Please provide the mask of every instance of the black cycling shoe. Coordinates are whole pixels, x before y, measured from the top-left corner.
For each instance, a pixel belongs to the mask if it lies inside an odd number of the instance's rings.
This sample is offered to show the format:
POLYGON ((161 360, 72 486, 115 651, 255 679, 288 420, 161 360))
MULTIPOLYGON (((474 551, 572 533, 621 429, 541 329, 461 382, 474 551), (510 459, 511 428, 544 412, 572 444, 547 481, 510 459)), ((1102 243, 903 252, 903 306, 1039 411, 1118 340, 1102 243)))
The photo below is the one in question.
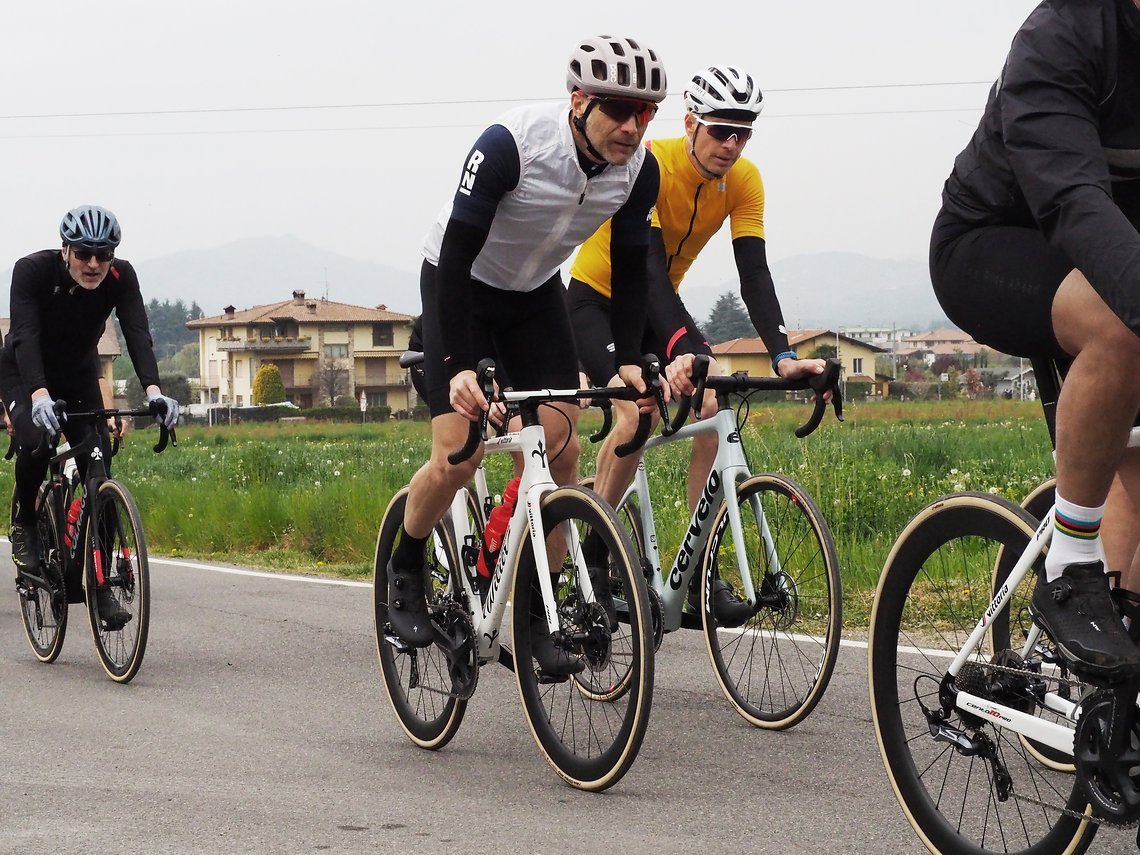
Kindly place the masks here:
POLYGON ((607 568, 600 566, 589 566, 588 572, 596 601, 602 608, 606 616, 610 633, 616 632, 618 628, 618 620, 616 608, 612 593, 610 576, 607 568))
POLYGON ((32 571, 39 567, 40 561, 38 538, 34 527, 18 523, 13 523, 10 528, 9 537, 13 561, 18 569, 32 571))
POLYGON ((391 560, 387 566, 388 586, 388 618, 393 632, 412 647, 427 647, 433 642, 434 636, 427 608, 423 568, 407 569, 393 567, 391 560))
MULTIPOLYGON (((751 607, 734 592, 729 584, 722 579, 714 579, 711 599, 712 609, 717 625, 727 628, 738 627, 746 623, 757 611, 751 607)), ((700 613, 700 588, 695 577, 694 582, 690 587, 687 599, 690 606, 695 612, 700 613)))
POLYGON ((538 664, 540 670, 545 677, 561 680, 583 671, 586 665, 581 659, 555 644, 544 618, 532 618, 530 625, 531 653, 538 664))
POLYGON ((123 608, 107 586, 96 588, 96 607, 103 628, 108 631, 118 631, 131 620, 132 614, 123 608))
POLYGON ((1114 605, 1102 561, 1069 564, 1060 577, 1051 583, 1039 578, 1030 605, 1030 611, 1035 621, 1050 635, 1072 672, 1081 676, 1113 681, 1140 674, 1140 651, 1130 638, 1114 605))

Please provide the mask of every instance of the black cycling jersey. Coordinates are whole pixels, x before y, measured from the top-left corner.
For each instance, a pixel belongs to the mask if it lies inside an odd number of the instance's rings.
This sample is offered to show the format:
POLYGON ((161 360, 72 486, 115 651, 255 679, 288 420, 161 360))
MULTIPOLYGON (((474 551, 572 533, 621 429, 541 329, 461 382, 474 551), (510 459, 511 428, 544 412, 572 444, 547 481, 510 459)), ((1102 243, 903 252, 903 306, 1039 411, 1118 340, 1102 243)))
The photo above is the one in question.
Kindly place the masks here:
POLYGON ((135 271, 127 261, 116 258, 103 282, 93 290, 82 289, 69 275, 59 250, 44 250, 18 260, 13 271, 10 301, 11 326, 0 359, 16 367, 23 383, 30 392, 42 387, 50 389, 60 383, 73 384, 78 373, 98 376, 97 345, 112 310, 116 313, 137 375, 144 388, 160 383, 148 320, 135 271))
POLYGON ((944 189, 940 228, 944 234, 961 227, 1012 226, 1036 229, 1084 276, 1124 323, 1140 334, 1140 135, 1140 12, 1130 0, 1046 0, 1033 12, 1016 35, 1000 78, 992 88, 984 116, 969 145, 959 156, 944 189))

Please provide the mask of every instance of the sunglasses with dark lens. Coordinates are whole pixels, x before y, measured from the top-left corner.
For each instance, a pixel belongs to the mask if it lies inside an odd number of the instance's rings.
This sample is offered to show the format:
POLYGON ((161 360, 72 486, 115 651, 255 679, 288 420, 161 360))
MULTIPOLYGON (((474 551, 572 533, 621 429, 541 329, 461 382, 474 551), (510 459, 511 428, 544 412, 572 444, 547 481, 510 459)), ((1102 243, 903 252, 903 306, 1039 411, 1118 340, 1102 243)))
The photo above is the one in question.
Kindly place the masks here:
POLYGON ((90 262, 92 258, 101 263, 111 262, 114 258, 114 252, 111 250, 102 250, 94 251, 85 249, 71 248, 71 255, 78 261, 82 263, 90 262))
POLYGON ((592 99, 598 101, 598 109, 609 118, 619 124, 625 123, 632 115, 639 126, 645 126, 655 115, 659 106, 650 102, 629 99, 596 97, 592 99))
POLYGON ((695 116, 698 124, 706 128, 710 137, 719 142, 727 142, 735 138, 742 145, 752 137, 753 129, 746 126, 710 122, 695 116))

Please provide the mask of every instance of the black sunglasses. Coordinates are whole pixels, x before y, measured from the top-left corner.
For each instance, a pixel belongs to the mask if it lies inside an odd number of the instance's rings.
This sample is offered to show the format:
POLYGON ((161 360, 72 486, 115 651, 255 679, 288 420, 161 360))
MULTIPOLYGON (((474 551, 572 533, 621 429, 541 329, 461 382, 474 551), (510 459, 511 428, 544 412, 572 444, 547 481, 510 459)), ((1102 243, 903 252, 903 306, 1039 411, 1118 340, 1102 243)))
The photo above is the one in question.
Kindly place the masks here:
POLYGON ((100 263, 105 263, 114 260, 114 250, 101 250, 95 251, 86 249, 74 248, 71 249, 71 255, 77 260, 82 263, 87 263, 93 258, 100 263))
POLYGON ((645 126, 655 115, 659 106, 653 103, 634 99, 609 98, 594 96, 591 98, 597 102, 599 110, 610 119, 620 124, 625 123, 631 117, 635 117, 638 125, 645 126))

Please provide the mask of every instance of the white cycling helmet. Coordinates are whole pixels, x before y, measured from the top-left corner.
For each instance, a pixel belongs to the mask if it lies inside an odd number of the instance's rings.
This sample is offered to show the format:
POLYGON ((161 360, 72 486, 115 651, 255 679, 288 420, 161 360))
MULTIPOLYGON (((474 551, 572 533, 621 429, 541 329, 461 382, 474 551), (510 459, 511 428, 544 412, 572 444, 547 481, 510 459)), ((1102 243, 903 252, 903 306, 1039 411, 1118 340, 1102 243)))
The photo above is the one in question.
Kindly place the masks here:
POLYGON ((716 112, 731 111, 751 113, 754 119, 762 110, 763 95, 749 74, 734 66, 713 66, 696 73, 683 95, 688 110, 698 115, 705 115, 716 112))
POLYGON ((659 103, 665 99, 667 92, 665 70, 655 51, 633 39, 603 35, 585 38, 573 50, 568 64, 567 81, 568 91, 582 90, 590 95, 624 97, 659 103))

